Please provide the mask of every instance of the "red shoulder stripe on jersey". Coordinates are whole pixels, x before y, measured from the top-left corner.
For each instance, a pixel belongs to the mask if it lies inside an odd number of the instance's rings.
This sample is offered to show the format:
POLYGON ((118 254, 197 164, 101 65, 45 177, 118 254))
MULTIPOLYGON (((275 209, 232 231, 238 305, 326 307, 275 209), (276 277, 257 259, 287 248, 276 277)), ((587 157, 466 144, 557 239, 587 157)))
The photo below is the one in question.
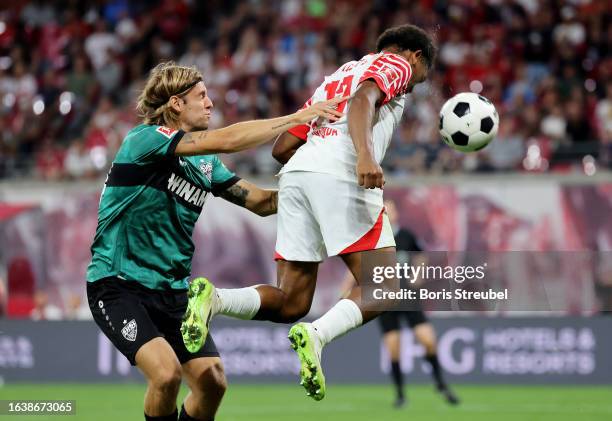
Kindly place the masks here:
POLYGON ((395 65, 396 68, 401 71, 402 74, 400 86, 402 86, 410 80, 412 73, 410 65, 407 61, 403 59, 398 56, 392 55, 388 55, 383 57, 384 61, 392 65, 395 65))
POLYGON ((402 91, 406 88, 411 76, 411 70, 409 64, 398 56, 390 55, 386 55, 382 60, 382 61, 395 69, 399 73, 399 77, 393 81, 394 87, 394 91, 396 94, 402 91))
POLYGON ((400 89, 404 82, 405 75, 406 71, 402 68, 396 64, 384 58, 382 58, 378 61, 384 65, 381 68, 380 74, 384 75, 390 82, 389 83, 390 89, 389 89, 391 97, 395 96, 400 89))
POLYGON ((382 103, 385 104, 393 98, 405 90, 412 75, 412 70, 408 61, 402 57, 395 54, 387 53, 383 53, 376 58, 362 75, 358 83, 368 79, 373 79, 386 96, 382 103))
POLYGON ((383 74, 368 70, 368 71, 364 72, 360 79, 360 83, 370 78, 375 79, 380 88, 385 94, 389 94, 391 89, 391 83, 387 76, 383 74))
POLYGON ((367 71, 360 77, 359 84, 367 80, 371 79, 375 81, 381 91, 385 94, 385 99, 381 102, 384 104, 390 101, 393 96, 391 91, 391 87, 387 81, 380 76, 381 75, 373 72, 367 71))
POLYGON ((409 71, 410 69, 410 63, 403 57, 399 55, 393 54, 386 54, 381 57, 381 59, 382 59, 396 63, 399 66, 409 71))

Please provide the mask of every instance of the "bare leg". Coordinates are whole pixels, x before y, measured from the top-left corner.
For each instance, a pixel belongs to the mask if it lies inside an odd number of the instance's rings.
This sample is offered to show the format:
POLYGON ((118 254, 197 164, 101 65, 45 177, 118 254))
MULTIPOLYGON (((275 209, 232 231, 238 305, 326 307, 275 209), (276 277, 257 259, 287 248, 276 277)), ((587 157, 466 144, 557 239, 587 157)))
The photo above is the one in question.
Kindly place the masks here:
POLYGON ((187 349, 194 352, 201 348, 208 334, 210 321, 213 315, 220 314, 246 320, 250 319, 265 320, 281 323, 288 323, 296 321, 308 313, 314 293, 319 262, 295 262, 281 261, 278 265, 278 286, 264 285, 256 285, 251 287, 231 289, 216 289, 206 278, 195 278, 189 286, 187 307, 182 321, 180 331, 187 349))
POLYGON ((226 390, 227 385, 222 363, 219 357, 204 357, 194 359, 183 364, 182 369, 190 391, 185 399, 182 412, 186 412, 189 417, 204 421, 213 420, 226 390))
MULTIPOLYGON (((364 324, 376 317, 384 311, 381 307, 381 303, 369 302, 362 300, 362 291, 361 286, 365 281, 370 281, 376 266, 389 266, 394 267, 397 262, 395 247, 352 253, 341 256, 343 260, 357 281, 357 286, 354 286, 347 297, 358 305, 361 311, 364 324)), ((387 279, 379 286, 387 291, 394 291, 399 289, 399 280, 395 278, 387 279)))
POLYGON ((427 355, 435 355, 437 346, 436 341, 436 336, 435 331, 431 323, 422 323, 414 326, 413 331, 415 338, 425 349, 427 355))
MULTIPOLYGON (((379 315, 382 311, 374 305, 361 302, 361 287, 354 287, 351 292, 348 299, 342 299, 320 318, 311 323, 300 323, 292 327, 289 332, 289 339, 300 360, 301 366, 300 370, 301 382, 308 394, 318 401, 325 396, 325 381, 321 365, 321 349, 329 342, 379 315)), ((372 276, 374 266, 395 265, 396 260, 395 247, 383 249, 349 254, 342 257, 359 283, 364 282, 366 276, 372 276)), ((393 289, 396 283, 394 278, 385 283, 381 284, 382 289, 393 289)))
POLYGON ((383 340, 384 344, 389 354, 390 360, 393 362, 399 362, 400 358, 400 332, 396 330, 384 333, 383 340))
MULTIPOLYGON (((252 319, 267 320, 280 323, 293 323, 306 315, 310 308, 315 290, 319 262, 298 262, 279 260, 277 264, 277 287, 269 285, 257 285, 255 289, 259 295, 260 305, 258 310, 252 319)), ((394 266, 396 262, 396 255, 394 247, 353 253, 341 256, 359 284, 363 281, 364 276, 371 276, 375 266, 394 266)), ((357 286, 352 289, 348 298, 357 303, 361 309, 364 323, 380 314, 380 304, 361 305, 361 288, 357 286)), ((382 288, 390 290, 397 289, 399 285, 395 278, 387 280, 381 284, 382 288)), ((231 290, 222 290, 227 294, 231 290)))
POLYGON ((256 287, 261 299, 261 307, 253 319, 262 320, 267 320, 280 323, 292 323, 303 317, 309 312, 314 294, 319 262, 295 262, 280 260, 277 263, 277 287, 269 285, 260 285, 256 287))
POLYGON ((281 323, 293 323, 307 314, 310 308, 316 285, 316 280, 319 262, 295 262, 279 260, 277 264, 277 286, 267 285, 257 285, 252 287, 236 289, 217 289, 218 303, 218 309, 215 313, 246 319, 266 320, 281 323))
POLYGON ((152 417, 166 416, 173 414, 176 410, 176 401, 180 387, 181 381, 181 367, 177 357, 171 347, 165 339, 159 337, 153 339, 142 346, 136 354, 135 359, 138 367, 143 373, 147 381, 147 389, 145 394, 144 409, 145 414, 152 417))

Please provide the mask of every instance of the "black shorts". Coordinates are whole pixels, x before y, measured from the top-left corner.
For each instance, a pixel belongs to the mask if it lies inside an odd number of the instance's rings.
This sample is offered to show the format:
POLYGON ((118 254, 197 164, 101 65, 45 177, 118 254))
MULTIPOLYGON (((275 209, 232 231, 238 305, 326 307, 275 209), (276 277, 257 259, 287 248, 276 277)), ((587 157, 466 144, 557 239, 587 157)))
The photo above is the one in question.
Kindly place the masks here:
POLYGON ((413 328, 420 324, 427 323, 428 320, 424 312, 422 310, 418 311, 391 311, 385 312, 378 317, 379 322, 383 334, 393 331, 400 330, 400 319, 405 318, 410 328, 413 328))
POLYGON ((89 305, 95 321, 103 332, 120 352, 127 357, 132 365, 136 365, 135 356, 140 347, 149 341, 157 337, 164 337, 176 354, 181 364, 198 357, 218 357, 219 355, 210 333, 202 347, 197 353, 190 353, 184 345, 180 331, 181 321, 187 306, 187 290, 175 290, 165 291, 149 289, 137 282, 124 280, 116 278, 107 278, 97 281, 87 283, 87 292, 89 305))

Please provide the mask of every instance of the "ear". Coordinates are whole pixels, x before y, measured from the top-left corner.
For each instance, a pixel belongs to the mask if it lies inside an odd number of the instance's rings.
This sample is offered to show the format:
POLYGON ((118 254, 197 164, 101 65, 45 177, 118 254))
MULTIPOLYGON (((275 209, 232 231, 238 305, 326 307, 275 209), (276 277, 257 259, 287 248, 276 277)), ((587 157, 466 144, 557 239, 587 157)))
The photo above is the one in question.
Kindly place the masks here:
POLYGON ((414 52, 414 54, 415 58, 419 59, 422 55, 422 50, 418 50, 414 52))
POLYGON ((178 113, 182 110, 183 102, 178 96, 171 96, 169 100, 169 106, 173 109, 178 113))

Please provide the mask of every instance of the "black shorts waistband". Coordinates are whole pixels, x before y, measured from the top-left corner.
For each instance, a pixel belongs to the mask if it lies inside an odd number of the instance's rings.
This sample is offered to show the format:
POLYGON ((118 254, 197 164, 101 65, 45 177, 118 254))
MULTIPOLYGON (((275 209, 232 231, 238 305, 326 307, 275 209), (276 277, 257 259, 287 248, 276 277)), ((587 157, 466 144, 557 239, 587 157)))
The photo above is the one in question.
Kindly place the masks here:
POLYGON ((188 289, 174 289, 170 288, 164 289, 155 289, 149 288, 137 281, 124 279, 114 276, 113 277, 109 277, 90 282, 87 282, 87 288, 97 288, 101 287, 110 288, 114 288, 134 292, 141 292, 149 294, 154 293, 159 293, 165 295, 181 295, 186 293, 188 289))

